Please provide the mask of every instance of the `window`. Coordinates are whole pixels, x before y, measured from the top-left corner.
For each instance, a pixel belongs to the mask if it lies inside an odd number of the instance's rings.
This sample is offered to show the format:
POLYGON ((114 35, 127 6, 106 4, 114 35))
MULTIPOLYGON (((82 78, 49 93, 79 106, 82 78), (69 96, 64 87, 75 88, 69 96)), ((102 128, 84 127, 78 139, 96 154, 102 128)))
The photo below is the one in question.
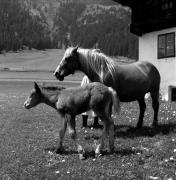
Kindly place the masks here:
POLYGON ((162 0, 161 3, 161 5, 162 15, 166 16, 170 16, 171 14, 171 17, 174 13, 175 15, 176 9, 176 1, 174 0, 162 0))
POLYGON ((162 0, 162 10, 166 10, 171 9, 174 7, 174 1, 176 0, 162 0))
POLYGON ((158 38, 158 58, 162 58, 173 57, 175 56, 175 33, 173 32, 174 33, 170 33, 159 35, 158 38))

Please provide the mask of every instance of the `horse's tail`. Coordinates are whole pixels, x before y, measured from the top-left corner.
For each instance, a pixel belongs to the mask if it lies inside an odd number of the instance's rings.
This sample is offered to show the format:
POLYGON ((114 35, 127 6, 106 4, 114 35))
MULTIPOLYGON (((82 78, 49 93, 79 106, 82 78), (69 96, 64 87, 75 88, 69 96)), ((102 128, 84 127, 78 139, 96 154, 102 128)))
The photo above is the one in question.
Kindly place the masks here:
POLYGON ((113 103, 114 109, 117 114, 121 113, 120 112, 120 100, 116 92, 112 87, 108 87, 109 91, 111 92, 113 103))

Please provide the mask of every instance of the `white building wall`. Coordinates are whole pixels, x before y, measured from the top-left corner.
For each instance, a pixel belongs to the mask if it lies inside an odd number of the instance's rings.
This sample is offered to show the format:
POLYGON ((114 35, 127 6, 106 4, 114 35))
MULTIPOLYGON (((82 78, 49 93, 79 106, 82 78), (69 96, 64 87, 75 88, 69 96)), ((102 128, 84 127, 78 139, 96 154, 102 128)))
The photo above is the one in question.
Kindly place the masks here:
POLYGON ((153 32, 142 35, 144 36, 139 37, 139 60, 142 61, 149 61, 155 65, 158 69, 160 73, 161 77, 161 93, 164 99, 168 100, 168 88, 170 85, 175 86, 176 86, 176 57, 166 58, 157 59, 157 53, 158 35, 167 33, 174 32, 176 33, 176 26, 175 28, 171 28, 153 32))

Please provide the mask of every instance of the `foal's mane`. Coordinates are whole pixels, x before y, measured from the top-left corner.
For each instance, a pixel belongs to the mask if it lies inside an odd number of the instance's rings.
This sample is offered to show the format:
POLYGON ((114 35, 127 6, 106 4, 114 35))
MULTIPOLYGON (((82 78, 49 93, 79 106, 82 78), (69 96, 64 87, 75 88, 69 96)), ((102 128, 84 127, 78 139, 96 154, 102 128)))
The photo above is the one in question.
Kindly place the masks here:
POLYGON ((90 70, 94 71, 100 78, 101 82, 103 82, 103 78, 104 80, 109 72, 110 72, 113 79, 113 75, 115 70, 115 61, 111 58, 106 55, 102 52, 98 50, 94 49, 84 49, 80 48, 78 49, 80 61, 87 72, 90 72, 90 70))
POLYGON ((65 89, 65 87, 59 86, 42 86, 42 90, 44 90, 48 92, 55 92, 58 91, 56 92, 61 91, 65 89))

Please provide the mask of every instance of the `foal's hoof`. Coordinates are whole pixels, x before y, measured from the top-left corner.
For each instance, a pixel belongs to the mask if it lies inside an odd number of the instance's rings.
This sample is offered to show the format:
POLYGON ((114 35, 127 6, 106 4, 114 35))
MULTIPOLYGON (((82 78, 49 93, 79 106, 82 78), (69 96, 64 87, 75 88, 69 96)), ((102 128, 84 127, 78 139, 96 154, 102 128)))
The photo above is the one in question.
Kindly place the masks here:
POLYGON ((100 153, 95 153, 95 158, 101 157, 103 155, 100 153))
POLYGON ((85 160, 86 159, 85 154, 79 154, 79 159, 81 160, 85 160))
POLYGON ((87 128, 87 126, 83 126, 81 127, 83 130, 87 128))

